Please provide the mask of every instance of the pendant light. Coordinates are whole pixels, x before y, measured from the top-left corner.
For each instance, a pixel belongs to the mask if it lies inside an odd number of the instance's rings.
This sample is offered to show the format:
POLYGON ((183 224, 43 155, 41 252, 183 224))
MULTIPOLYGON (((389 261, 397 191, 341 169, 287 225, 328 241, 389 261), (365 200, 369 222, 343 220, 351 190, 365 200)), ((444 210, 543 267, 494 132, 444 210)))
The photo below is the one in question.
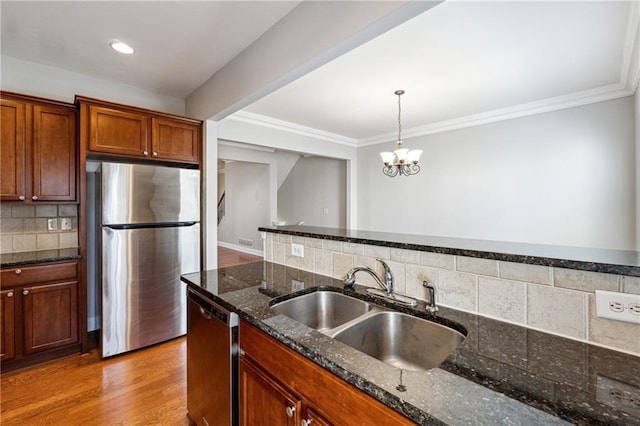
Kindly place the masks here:
POLYGON ((393 177, 400 175, 410 176, 416 174, 420 171, 420 167, 418 163, 423 150, 411 150, 404 148, 401 137, 401 96, 405 93, 404 90, 398 90, 393 93, 398 96, 398 138, 396 144, 396 149, 392 152, 380 152, 384 166, 382 171, 386 176, 393 177))

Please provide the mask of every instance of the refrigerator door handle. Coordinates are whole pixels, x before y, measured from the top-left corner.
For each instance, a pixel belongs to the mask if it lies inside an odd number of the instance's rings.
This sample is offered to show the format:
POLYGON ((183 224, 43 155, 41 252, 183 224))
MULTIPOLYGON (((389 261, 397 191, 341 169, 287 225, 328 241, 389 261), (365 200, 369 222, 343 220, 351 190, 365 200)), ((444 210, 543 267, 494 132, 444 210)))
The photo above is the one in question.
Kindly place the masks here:
POLYGON ((119 224, 115 225, 111 224, 102 226, 115 230, 138 229, 160 228, 164 228, 185 227, 193 226, 199 222, 192 221, 187 222, 167 223, 136 224, 119 224))

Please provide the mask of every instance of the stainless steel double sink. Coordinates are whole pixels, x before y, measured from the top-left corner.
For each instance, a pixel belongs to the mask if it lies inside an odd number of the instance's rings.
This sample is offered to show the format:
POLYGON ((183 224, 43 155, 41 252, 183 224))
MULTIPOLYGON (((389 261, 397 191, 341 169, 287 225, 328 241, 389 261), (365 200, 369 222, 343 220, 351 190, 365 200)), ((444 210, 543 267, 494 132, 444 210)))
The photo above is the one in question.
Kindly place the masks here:
POLYGON ((353 348, 395 367, 407 370, 420 371, 435 368, 445 360, 465 338, 465 335, 456 330, 432 321, 395 311, 385 309, 356 298, 333 291, 320 290, 272 304, 271 308, 278 313, 302 323, 353 348))

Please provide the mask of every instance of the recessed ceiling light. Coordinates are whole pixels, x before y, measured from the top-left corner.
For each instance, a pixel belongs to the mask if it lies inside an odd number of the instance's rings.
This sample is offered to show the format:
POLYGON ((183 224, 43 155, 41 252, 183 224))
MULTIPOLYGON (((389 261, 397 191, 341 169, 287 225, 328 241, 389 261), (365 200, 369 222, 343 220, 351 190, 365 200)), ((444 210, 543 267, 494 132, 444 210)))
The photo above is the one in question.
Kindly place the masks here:
POLYGON ((134 53, 134 49, 126 43, 118 41, 117 41, 110 43, 111 48, 112 48, 118 52, 124 54, 130 55, 134 53))

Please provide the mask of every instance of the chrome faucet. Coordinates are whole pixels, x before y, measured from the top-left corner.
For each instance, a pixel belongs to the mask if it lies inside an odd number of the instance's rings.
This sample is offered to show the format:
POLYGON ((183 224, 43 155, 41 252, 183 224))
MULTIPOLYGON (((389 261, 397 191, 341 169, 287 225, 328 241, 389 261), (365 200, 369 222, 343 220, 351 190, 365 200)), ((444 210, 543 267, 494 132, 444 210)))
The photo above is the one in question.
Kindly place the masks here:
POLYGON ((384 269, 384 281, 372 268, 365 266, 357 266, 349 270, 345 279, 344 282, 345 287, 353 287, 355 283, 355 274, 360 271, 369 273, 375 280, 380 287, 389 295, 393 294, 393 275, 389 266, 382 260, 378 258, 377 261, 381 263, 384 269))

